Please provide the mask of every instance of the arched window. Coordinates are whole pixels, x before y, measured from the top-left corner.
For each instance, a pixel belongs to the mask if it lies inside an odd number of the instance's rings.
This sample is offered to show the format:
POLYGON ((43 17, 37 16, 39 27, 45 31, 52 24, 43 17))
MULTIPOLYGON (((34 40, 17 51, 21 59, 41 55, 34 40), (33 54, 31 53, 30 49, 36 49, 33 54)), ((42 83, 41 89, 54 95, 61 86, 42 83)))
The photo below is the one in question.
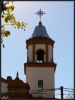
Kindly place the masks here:
POLYGON ((37 61, 41 63, 44 62, 44 51, 42 50, 38 50, 37 53, 37 61))

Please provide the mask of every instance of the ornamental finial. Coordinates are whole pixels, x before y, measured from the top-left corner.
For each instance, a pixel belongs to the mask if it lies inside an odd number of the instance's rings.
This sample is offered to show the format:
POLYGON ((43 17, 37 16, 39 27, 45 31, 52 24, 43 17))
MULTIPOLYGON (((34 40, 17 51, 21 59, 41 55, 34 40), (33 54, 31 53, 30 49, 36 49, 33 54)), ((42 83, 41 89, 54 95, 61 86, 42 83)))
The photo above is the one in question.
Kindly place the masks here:
POLYGON ((17 70, 17 72, 16 77, 20 76, 19 75, 17 70))
POLYGON ((39 15, 40 19, 41 22, 41 16, 44 16, 42 15, 46 13, 42 11, 40 7, 40 10, 34 14, 36 14, 39 15))

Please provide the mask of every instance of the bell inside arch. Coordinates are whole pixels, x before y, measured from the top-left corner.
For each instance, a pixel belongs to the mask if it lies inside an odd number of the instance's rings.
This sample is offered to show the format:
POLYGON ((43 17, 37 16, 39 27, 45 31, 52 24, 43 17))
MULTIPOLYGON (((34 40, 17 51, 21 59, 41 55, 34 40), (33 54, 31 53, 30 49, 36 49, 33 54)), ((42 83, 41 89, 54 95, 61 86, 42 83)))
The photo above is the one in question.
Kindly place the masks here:
POLYGON ((37 63, 43 63, 44 61, 44 51, 42 50, 38 50, 37 53, 37 63))

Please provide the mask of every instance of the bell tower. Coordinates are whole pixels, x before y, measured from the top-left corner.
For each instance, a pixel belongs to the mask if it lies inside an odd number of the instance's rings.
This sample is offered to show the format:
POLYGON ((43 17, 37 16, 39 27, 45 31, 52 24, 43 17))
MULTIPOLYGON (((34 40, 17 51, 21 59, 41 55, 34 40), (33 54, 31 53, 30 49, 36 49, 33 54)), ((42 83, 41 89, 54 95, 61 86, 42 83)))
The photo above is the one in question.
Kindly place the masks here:
POLYGON ((39 91, 43 92, 42 93, 42 97, 49 98, 54 98, 55 96, 55 92, 50 90, 55 88, 55 75, 54 75, 55 73, 56 65, 53 60, 53 49, 55 41, 52 40, 49 36, 44 25, 42 25, 41 18, 42 15, 45 14, 43 11, 42 12, 40 8, 40 12, 39 10, 36 14, 38 14, 40 16, 40 20, 38 25, 36 26, 32 35, 27 41, 26 39, 27 49, 27 61, 28 62, 24 63, 24 71, 26 75, 26 80, 28 83, 30 87, 30 91, 34 97, 38 97, 40 96, 40 92, 39 91), (32 92, 32 90, 35 90, 35 92, 32 92))

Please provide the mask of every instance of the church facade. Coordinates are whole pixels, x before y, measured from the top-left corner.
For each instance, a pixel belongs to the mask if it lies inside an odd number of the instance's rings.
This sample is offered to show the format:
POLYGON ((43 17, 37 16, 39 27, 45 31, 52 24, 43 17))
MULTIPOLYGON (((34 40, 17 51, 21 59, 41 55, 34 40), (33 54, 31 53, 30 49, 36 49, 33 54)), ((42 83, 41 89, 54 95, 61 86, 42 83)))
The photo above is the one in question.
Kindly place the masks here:
POLYGON ((44 13, 41 9, 36 13, 40 16, 40 20, 38 25, 36 26, 32 35, 27 41, 26 39, 27 56, 27 61, 28 62, 24 63, 24 72, 26 76, 26 83, 19 79, 18 75, 18 71, 16 76, 15 80, 14 78, 13 80, 11 76, 6 77, 8 78, 6 79, 0 78, 1 84, 2 84, 1 87, 1 91, 2 89, 1 93, 0 98, 6 97, 7 99, 8 100, 14 100, 12 99, 17 100, 17 99, 20 100, 32 99, 31 100, 34 98, 44 98, 44 99, 48 98, 52 99, 55 98, 55 90, 54 92, 55 84, 55 75, 56 65, 58 64, 54 63, 53 56, 53 50, 55 41, 51 39, 47 32, 45 27, 42 23, 41 20, 41 16, 46 13, 44 13))
MULTIPOLYGON (((56 65, 53 60, 53 49, 55 41, 50 38, 46 30, 45 26, 43 26, 41 20, 38 25, 39 26, 36 26, 32 35, 26 42, 27 46, 27 61, 24 65, 24 69, 26 76, 26 80, 29 84, 30 88, 30 91, 34 97, 38 97, 42 96, 44 99, 44 97, 47 98, 53 98, 55 97, 55 93, 56 92, 52 91, 55 87, 55 73, 56 65), (42 95, 39 94, 42 93, 42 95), (36 91, 34 92, 31 91, 36 91)), ((41 13, 44 13, 40 10, 39 14, 41 15, 41 13)))

